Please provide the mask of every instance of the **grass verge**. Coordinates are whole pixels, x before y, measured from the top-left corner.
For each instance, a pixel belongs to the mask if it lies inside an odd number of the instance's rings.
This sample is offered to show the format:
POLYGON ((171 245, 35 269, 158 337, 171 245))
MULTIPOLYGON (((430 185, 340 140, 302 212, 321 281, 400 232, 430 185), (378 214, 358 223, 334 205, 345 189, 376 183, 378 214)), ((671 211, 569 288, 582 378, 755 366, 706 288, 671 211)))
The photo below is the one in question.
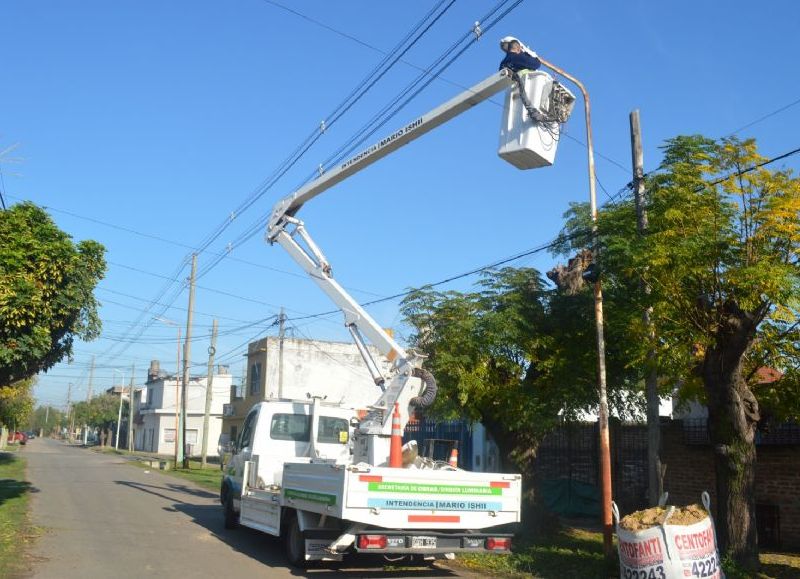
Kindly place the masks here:
POLYGON ((202 487, 215 492, 219 492, 223 474, 218 465, 210 464, 203 469, 200 461, 190 461, 189 465, 189 469, 181 469, 158 471, 164 474, 190 481, 202 487))
MULTIPOLYGON (((605 563, 602 552, 602 533, 566 527, 549 537, 535 541, 522 535, 515 538, 514 553, 506 556, 496 556, 485 554, 460 556, 453 564, 484 575, 512 579, 531 578, 554 579, 567 577, 579 579, 618 577, 618 564, 616 560, 611 564, 605 563)), ((782 553, 762 553, 760 559, 762 567, 761 572, 754 576, 741 571, 726 561, 723 566, 729 579, 787 579, 800 577, 800 554, 782 553)))
POLYGON ((459 555, 456 561, 457 565, 479 573, 497 577, 518 579, 534 577, 551 578, 603 578, 616 576, 618 572, 616 562, 609 568, 604 560, 602 549, 602 534, 575 528, 564 528, 558 532, 537 541, 523 535, 516 535, 514 542, 513 553, 509 555, 474 554, 468 555, 459 555))
MULTIPOLYGON (((158 460, 149 455, 140 453, 117 450, 108 447, 104 448, 95 448, 95 450, 104 454, 110 454, 129 457, 132 465, 149 470, 157 470, 161 473, 170 476, 190 481, 204 488, 217 492, 220 488, 222 478, 222 474, 219 464, 208 463, 204 469, 200 461, 190 460, 189 465, 189 469, 178 469, 158 470, 158 466, 153 467, 149 462, 145 462, 146 459, 153 459, 154 462, 158 460)), ((170 465, 172 461, 167 461, 170 465)))
POLYGON ((23 572, 25 567, 24 551, 28 543, 36 537, 28 517, 29 496, 31 489, 30 483, 25 480, 25 460, 17 453, 1 452, 0 457, 0 577, 12 577, 23 572))

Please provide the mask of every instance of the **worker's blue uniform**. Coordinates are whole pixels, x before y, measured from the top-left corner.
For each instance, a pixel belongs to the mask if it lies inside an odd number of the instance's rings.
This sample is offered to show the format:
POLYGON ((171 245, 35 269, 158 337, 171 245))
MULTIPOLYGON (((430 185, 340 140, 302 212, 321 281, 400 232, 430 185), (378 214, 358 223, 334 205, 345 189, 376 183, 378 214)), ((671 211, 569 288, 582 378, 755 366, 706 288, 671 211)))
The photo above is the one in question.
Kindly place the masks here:
POLYGON ((525 52, 515 53, 509 52, 500 64, 499 69, 501 70, 505 68, 517 73, 521 70, 537 70, 541 65, 540 60, 536 57, 531 56, 525 52))

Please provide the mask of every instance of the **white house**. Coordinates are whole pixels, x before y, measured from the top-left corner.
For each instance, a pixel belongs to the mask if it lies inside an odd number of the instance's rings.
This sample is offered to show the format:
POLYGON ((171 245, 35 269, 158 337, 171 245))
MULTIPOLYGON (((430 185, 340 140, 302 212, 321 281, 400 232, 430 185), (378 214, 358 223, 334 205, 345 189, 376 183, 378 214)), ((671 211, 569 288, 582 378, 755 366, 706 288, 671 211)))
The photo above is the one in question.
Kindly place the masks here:
MULTIPOLYGON (((182 382, 179 376, 169 376, 160 371, 159 361, 153 361, 148 372, 148 380, 145 386, 135 392, 134 446, 137 451, 150 452, 161 455, 171 455, 175 454, 176 412, 180 412, 182 382)), ((203 427, 207 386, 207 376, 191 376, 187 386, 186 423, 186 456, 200 456, 202 449, 203 427)), ((232 383, 232 377, 225 366, 218 366, 212 380, 212 394, 209 421, 207 456, 217 456, 217 442, 222 429, 223 405, 229 403, 232 383)))
MULTIPOLYGON (((248 347, 248 367, 246 379, 242 389, 226 408, 224 431, 231 440, 235 439, 250 408, 256 403, 264 400, 283 399, 307 400, 308 396, 324 396, 328 402, 356 408, 365 408, 377 401, 381 394, 379 387, 375 385, 355 344, 304 339, 282 338, 269 336, 250 343, 248 347)), ((371 344, 367 349, 385 373, 390 365, 371 344)))

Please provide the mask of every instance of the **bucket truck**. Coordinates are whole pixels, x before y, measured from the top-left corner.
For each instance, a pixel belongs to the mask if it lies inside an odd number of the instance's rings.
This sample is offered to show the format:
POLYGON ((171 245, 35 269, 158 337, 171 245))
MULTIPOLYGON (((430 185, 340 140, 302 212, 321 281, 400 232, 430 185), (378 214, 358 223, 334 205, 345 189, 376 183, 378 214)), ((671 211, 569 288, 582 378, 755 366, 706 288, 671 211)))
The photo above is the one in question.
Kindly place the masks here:
POLYGON ((340 560, 345 553, 381 553, 395 558, 402 555, 431 557, 460 552, 492 551, 508 552, 512 535, 491 532, 492 527, 520 521, 521 475, 515 474, 475 473, 417 456, 412 445, 404 447, 403 458, 391 457, 400 468, 389 466, 392 429, 404 428, 414 408, 430 406, 436 395, 436 379, 423 368, 423 356, 402 346, 375 321, 333 277, 331 265, 298 216, 299 210, 316 196, 501 91, 507 91, 501 130, 499 155, 521 169, 546 166, 553 162, 564 105, 572 95, 545 72, 512 73, 503 69, 440 106, 405 125, 276 203, 265 230, 268 243, 281 245, 339 309, 380 394, 376 402, 363 412, 328 404, 321 397, 309 395, 310 401, 283 400, 258 403, 247 415, 222 484, 221 494, 226 526, 244 525, 285 539, 288 561, 301 566, 311 560, 340 560), (390 362, 388 371, 371 356, 368 341, 390 362))

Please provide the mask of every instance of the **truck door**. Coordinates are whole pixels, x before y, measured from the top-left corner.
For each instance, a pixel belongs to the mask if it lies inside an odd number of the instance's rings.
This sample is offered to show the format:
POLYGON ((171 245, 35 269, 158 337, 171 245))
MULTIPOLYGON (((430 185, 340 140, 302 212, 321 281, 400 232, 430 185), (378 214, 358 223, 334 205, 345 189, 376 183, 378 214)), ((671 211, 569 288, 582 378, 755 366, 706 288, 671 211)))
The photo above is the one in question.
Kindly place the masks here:
POLYGON ((235 496, 239 497, 242 487, 244 466, 245 462, 250 460, 252 456, 253 437, 257 420, 259 408, 255 406, 249 413, 246 418, 236 444, 236 452, 231 459, 230 466, 228 470, 229 476, 233 479, 235 496))

